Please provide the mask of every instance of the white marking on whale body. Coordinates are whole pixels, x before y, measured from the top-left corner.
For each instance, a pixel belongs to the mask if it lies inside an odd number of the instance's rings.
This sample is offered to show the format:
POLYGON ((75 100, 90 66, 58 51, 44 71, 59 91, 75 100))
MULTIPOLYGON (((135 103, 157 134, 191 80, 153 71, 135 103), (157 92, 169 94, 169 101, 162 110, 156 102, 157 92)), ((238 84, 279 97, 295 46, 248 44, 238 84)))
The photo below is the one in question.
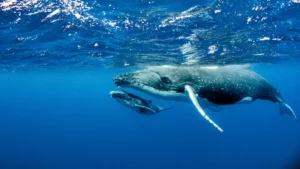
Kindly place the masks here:
POLYGON ((253 101, 252 97, 248 96, 242 99, 238 102, 235 104, 242 104, 246 103, 247 104, 253 101))

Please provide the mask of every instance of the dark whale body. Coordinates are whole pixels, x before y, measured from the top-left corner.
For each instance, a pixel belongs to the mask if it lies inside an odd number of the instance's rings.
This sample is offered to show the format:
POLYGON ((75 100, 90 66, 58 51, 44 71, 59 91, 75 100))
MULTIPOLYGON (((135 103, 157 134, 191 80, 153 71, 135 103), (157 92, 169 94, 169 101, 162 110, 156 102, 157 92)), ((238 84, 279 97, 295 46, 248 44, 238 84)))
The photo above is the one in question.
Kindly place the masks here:
POLYGON ((126 73, 115 78, 114 82, 119 86, 130 84, 134 89, 134 85, 140 85, 149 86, 158 91, 184 93, 184 85, 188 84, 193 87, 198 96, 206 99, 215 104, 233 104, 241 100, 246 97, 250 97, 254 100, 259 99, 269 100, 278 103, 282 102, 282 97, 276 88, 275 88, 262 77, 249 69, 236 66, 227 66, 215 68, 199 67, 177 67, 169 66, 165 67, 161 66, 151 67, 148 69, 131 73, 126 73), (150 79, 146 80, 141 76, 149 77, 150 79))
MULTIPOLYGON (((181 79, 183 84, 186 83, 192 86, 199 97, 205 98, 209 101, 213 103, 222 105, 227 104, 233 104, 242 100, 247 97, 251 97, 253 101, 257 99, 269 100, 275 102, 282 102, 282 97, 278 90, 275 88, 263 78, 259 75, 254 72, 249 70, 235 71, 228 68, 221 68, 224 70, 211 70, 191 69, 183 70, 185 78, 181 79), (193 73, 190 71, 194 71, 193 73)), ((177 92, 183 91, 183 86, 177 86, 177 92)), ((174 70, 175 74, 178 71, 182 71, 182 69, 174 70)), ((171 82, 170 84, 171 88, 173 87, 171 82)))

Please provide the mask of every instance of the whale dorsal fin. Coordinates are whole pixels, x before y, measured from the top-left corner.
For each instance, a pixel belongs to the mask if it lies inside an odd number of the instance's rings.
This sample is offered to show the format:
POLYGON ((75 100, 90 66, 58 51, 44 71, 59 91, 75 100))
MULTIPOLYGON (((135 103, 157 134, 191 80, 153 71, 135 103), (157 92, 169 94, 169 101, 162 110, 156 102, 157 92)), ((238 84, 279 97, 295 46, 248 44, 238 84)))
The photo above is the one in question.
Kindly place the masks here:
POLYGON ((189 97, 196 108, 201 115, 210 123, 221 132, 223 132, 223 129, 219 127, 216 123, 209 118, 201 107, 198 102, 195 94, 192 87, 189 85, 185 85, 185 90, 189 95, 189 97))

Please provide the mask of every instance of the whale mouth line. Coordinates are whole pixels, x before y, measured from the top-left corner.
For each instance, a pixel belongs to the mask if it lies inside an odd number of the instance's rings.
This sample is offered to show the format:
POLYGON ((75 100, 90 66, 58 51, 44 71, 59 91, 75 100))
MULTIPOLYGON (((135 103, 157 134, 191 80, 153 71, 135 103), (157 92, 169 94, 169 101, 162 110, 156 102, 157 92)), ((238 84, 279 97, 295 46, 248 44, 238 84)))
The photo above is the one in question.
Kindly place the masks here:
POLYGON ((144 89, 147 88, 153 91, 161 92, 159 91, 161 90, 158 90, 150 86, 147 86, 143 84, 122 84, 124 85, 119 85, 118 88, 129 88, 134 89, 140 91, 146 90, 144 89))
POLYGON ((116 87, 121 88, 131 88, 137 90, 149 90, 159 92, 174 92, 171 90, 160 90, 151 86, 143 84, 135 83, 133 84, 123 84, 116 87))

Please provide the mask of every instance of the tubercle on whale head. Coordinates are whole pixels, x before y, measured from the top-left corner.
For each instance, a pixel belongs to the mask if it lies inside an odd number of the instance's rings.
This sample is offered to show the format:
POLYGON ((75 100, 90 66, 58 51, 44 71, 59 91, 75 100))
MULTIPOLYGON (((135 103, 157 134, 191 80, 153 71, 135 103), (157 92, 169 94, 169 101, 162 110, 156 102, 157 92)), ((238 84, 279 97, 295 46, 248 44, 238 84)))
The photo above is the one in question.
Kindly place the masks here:
POLYGON ((134 79, 134 73, 125 73, 118 76, 116 76, 113 80, 113 81, 115 84, 115 85, 119 87, 120 86, 128 85, 132 83, 133 83, 134 79))
POLYGON ((158 74, 152 71, 138 71, 136 72, 131 72, 125 73, 115 77, 113 80, 116 86, 121 87, 140 88, 147 87, 151 87, 158 90, 167 90, 170 82, 166 77, 162 77, 158 74))
POLYGON ((122 79, 118 77, 115 77, 113 80, 113 81, 117 87, 119 87, 127 83, 129 82, 127 82, 122 79))

